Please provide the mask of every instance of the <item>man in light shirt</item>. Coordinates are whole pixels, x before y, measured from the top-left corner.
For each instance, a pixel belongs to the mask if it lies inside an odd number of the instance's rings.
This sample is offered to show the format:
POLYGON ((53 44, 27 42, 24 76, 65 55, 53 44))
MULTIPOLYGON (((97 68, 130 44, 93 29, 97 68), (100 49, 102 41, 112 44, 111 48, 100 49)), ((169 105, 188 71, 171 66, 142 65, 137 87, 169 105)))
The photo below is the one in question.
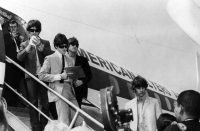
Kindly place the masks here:
MULTIPOLYGON (((78 107, 78 104, 72 86, 73 79, 72 81, 70 74, 66 74, 65 67, 69 67, 71 65, 70 61, 68 61, 66 54, 68 46, 68 41, 65 35, 60 33, 59 33, 55 36, 54 41, 54 46, 56 50, 53 54, 46 57, 43 65, 40 71, 39 76, 40 80, 44 81, 49 82, 49 87, 51 88, 64 97, 70 101, 78 107)), ((68 104, 61 99, 50 91, 48 91, 48 96, 49 102, 55 102, 58 119, 59 121, 69 125, 72 120, 72 119, 75 114, 75 110, 71 108, 68 104)), ((82 117, 78 116, 77 121, 76 119, 75 125, 80 125, 83 121, 82 117)))
POLYGON ((132 84, 132 88, 136 96, 135 98, 126 103, 125 108, 128 109, 132 109, 133 115, 133 121, 130 122, 130 127, 132 131, 156 131, 157 127, 156 126, 156 121, 160 115, 162 111, 161 112, 161 108, 157 99, 149 97, 147 91, 148 84, 146 80, 142 77, 140 76, 138 76, 134 78, 132 84))

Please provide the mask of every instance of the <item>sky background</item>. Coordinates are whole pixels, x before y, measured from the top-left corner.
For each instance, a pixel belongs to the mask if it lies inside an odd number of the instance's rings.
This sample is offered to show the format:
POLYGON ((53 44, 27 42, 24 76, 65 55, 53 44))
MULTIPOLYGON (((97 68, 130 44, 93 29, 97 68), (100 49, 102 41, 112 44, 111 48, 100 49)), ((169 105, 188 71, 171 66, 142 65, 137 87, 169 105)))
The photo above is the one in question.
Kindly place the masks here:
POLYGON ((80 47, 94 54, 112 62, 129 70, 136 74, 140 74, 144 77, 178 93, 181 91, 188 89, 197 89, 197 76, 196 53, 199 49, 199 46, 194 42, 177 26, 167 13, 166 8, 167 0, 88 0, 48 0, 44 1, 40 0, 0 0, 0 6, 18 15, 28 22, 31 19, 39 19, 42 24, 42 28, 41 37, 48 40, 52 43, 55 35, 60 32, 66 34, 67 38, 73 36, 77 37, 80 43, 80 47))

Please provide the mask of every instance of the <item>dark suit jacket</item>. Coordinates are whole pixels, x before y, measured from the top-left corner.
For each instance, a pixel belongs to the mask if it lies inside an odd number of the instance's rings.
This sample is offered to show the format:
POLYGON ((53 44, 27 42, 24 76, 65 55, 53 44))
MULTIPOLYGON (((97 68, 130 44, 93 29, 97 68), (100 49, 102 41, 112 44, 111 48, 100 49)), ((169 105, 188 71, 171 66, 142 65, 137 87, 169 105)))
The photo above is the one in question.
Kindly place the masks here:
MULTIPOLYGON (((36 51, 34 47, 32 47, 30 52, 28 54, 25 49, 29 43, 29 40, 26 41, 21 43, 20 48, 20 50, 17 55, 17 59, 21 61, 24 61, 25 65, 25 69, 34 75, 36 75, 36 59, 37 61, 36 55, 36 51)), ((37 51, 38 53, 38 57, 41 65, 42 66, 45 57, 53 53, 53 51, 51 49, 49 41, 41 39, 41 43, 44 44, 44 49, 41 53, 38 49, 37 51)), ((30 76, 26 74, 25 73, 25 78, 30 78, 30 76)))
MULTIPOLYGON (((183 124, 187 127, 187 130, 185 131, 200 131, 200 123, 198 121, 190 120, 191 121, 186 121, 180 122, 183 124)), ((171 125, 167 127, 164 131, 181 131, 181 129, 177 126, 179 125, 171 125)))
POLYGON ((75 62, 75 66, 80 66, 82 67, 85 74, 85 77, 83 78, 78 79, 83 81, 83 85, 82 85, 79 87, 77 87, 75 88, 76 98, 87 98, 88 90, 87 83, 91 80, 92 76, 91 70, 87 59, 81 56, 78 56, 77 54, 75 62))
MULTIPOLYGON (((10 33, 9 33, 4 36, 5 46, 5 54, 14 61, 16 62, 23 67, 24 67, 24 65, 22 61, 21 63, 18 59, 17 61, 17 50, 16 46, 17 44, 18 49, 19 49, 21 41, 22 43, 23 41, 23 36, 22 36, 18 33, 19 34, 15 37, 15 41, 14 40, 10 33), (14 42, 16 41, 16 43, 14 42)), ((6 82, 7 82, 13 87, 19 88, 18 87, 20 78, 23 77, 24 77, 24 75, 23 71, 22 71, 14 65, 12 63, 8 63, 7 61, 6 66, 6 73, 5 78, 6 82), (16 75, 13 75, 14 74, 16 75)))
POLYGON ((16 46, 17 43, 18 48, 20 47, 20 43, 24 42, 23 41, 22 35, 21 37, 19 33, 16 37, 15 36, 16 44, 15 43, 14 39, 13 38, 9 32, 8 35, 7 33, 4 37, 5 45, 5 52, 7 56, 16 62, 19 63, 18 59, 17 61, 17 55, 16 46))

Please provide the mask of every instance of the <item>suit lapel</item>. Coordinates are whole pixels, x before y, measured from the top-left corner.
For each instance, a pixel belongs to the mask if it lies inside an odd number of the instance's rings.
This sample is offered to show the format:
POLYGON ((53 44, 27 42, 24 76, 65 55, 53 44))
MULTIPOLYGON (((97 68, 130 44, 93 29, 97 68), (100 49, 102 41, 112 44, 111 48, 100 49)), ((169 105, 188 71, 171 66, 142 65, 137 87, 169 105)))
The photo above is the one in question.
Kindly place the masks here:
POLYGON ((138 118, 138 113, 137 102, 137 98, 136 96, 133 100, 132 98, 131 105, 132 109, 131 107, 133 114, 133 120, 130 124, 131 128, 135 130, 137 130, 138 118))
POLYGON ((59 57, 57 53, 54 53, 54 57, 53 57, 55 60, 58 66, 58 67, 62 69, 62 61, 60 57, 59 57))

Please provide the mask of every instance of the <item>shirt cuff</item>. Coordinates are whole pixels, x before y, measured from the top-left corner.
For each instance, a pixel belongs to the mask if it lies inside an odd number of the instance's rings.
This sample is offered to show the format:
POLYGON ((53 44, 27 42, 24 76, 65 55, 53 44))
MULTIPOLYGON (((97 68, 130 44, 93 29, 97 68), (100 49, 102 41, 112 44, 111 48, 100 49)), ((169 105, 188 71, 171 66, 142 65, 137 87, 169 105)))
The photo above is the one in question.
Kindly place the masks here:
POLYGON ((62 79, 61 78, 60 74, 56 74, 54 77, 54 81, 58 81, 62 79))

